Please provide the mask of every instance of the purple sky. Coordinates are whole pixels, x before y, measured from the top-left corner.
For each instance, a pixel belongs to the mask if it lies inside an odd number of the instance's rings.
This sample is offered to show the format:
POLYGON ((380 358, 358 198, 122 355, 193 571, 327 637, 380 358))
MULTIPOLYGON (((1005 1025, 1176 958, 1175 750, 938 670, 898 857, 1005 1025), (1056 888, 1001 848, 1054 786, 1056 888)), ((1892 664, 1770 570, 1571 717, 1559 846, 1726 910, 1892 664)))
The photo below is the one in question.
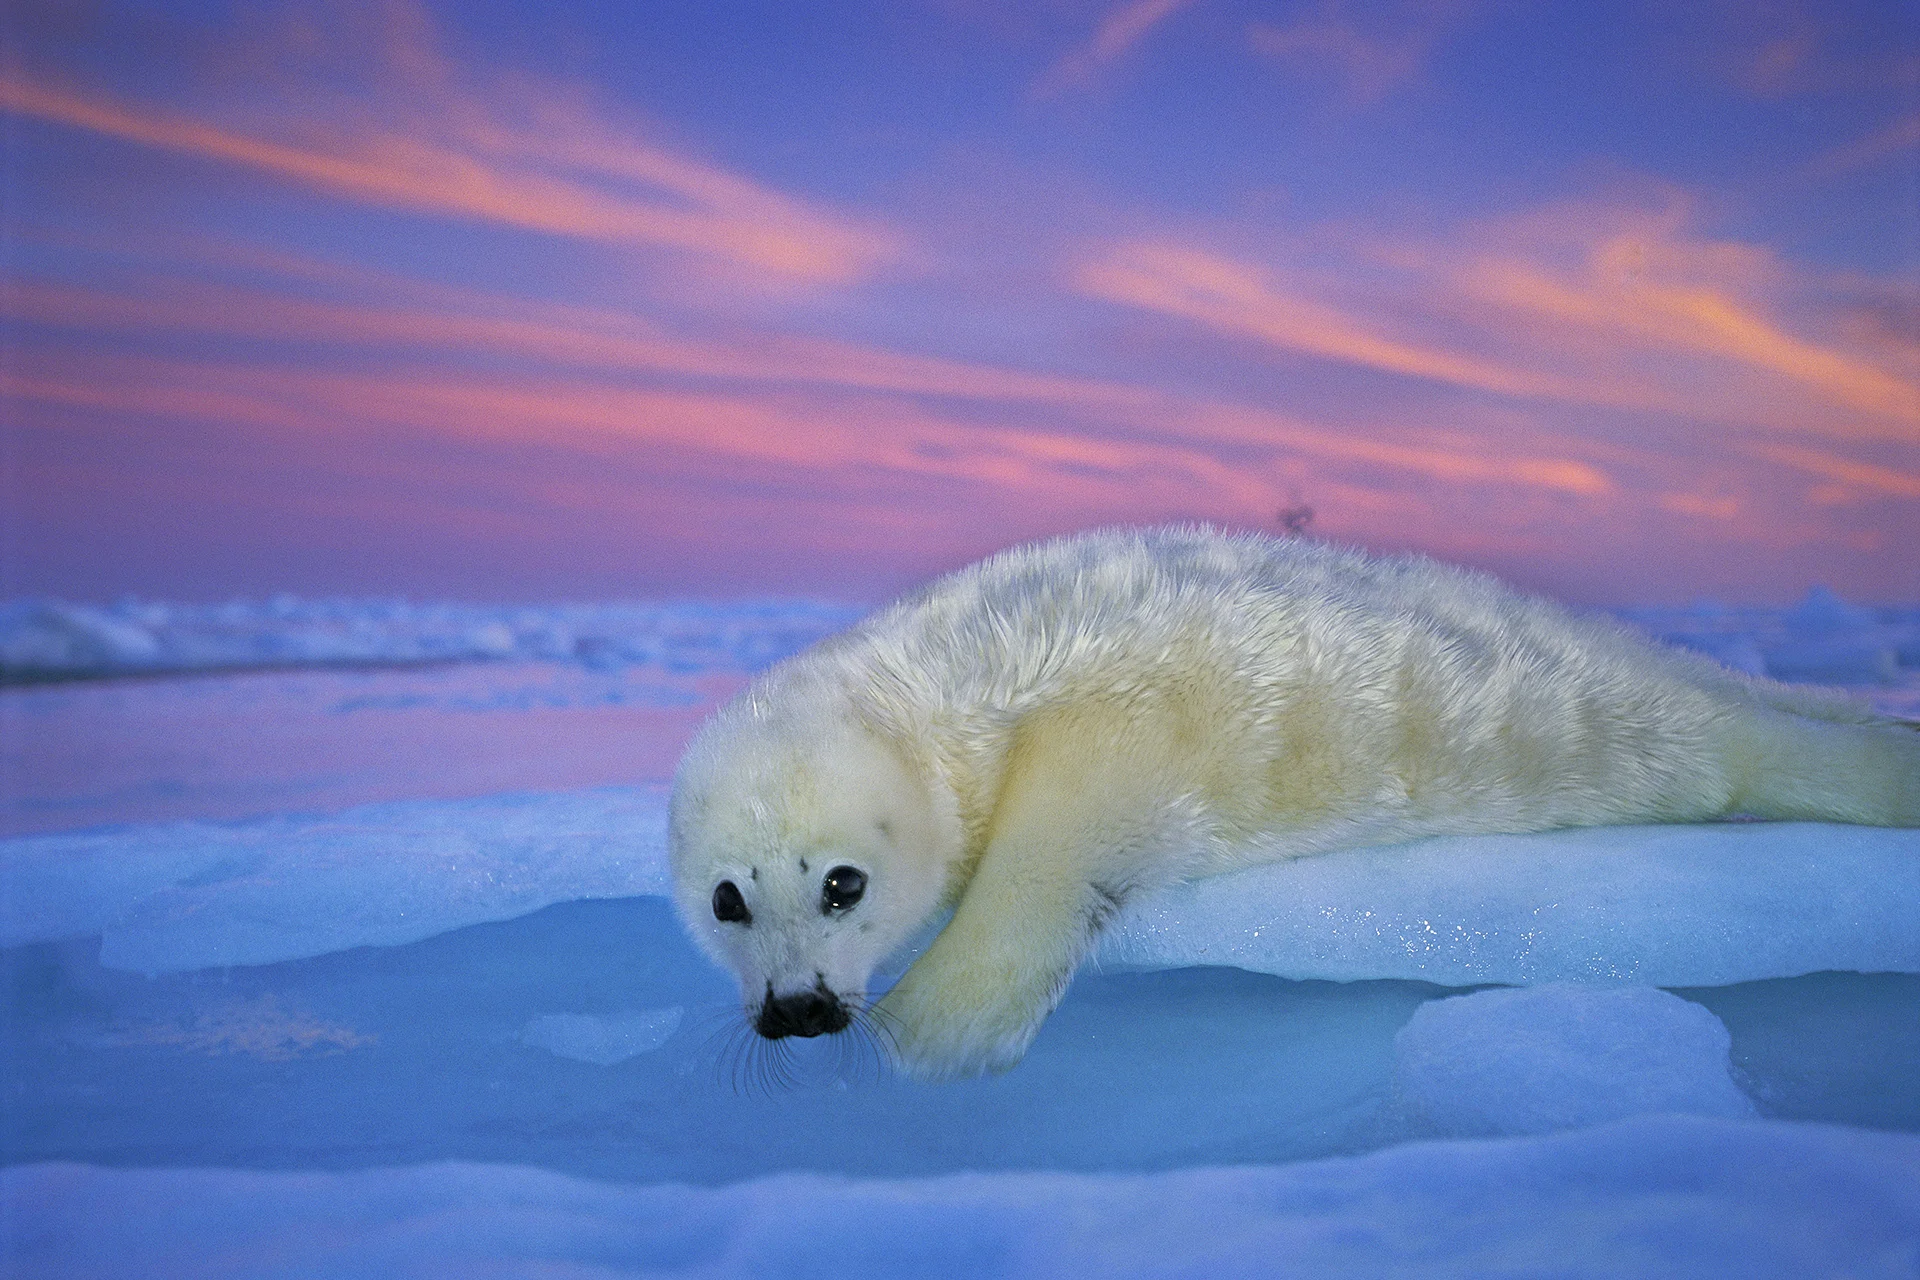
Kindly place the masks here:
POLYGON ((1273 530, 1281 507, 1311 505, 1316 533, 1384 549, 1419 548, 1579 600, 1786 599, 1820 580, 1855 598, 1920 599, 1920 5, 1875 3, 1239 3, 1234 0, 913 0, 860 4, 586 3, 155 4, 9 5, 0 97, 6 135, 3 594, 204 598, 275 591, 520 598, 769 592, 871 598, 1015 540, 1105 523, 1194 518, 1273 530))

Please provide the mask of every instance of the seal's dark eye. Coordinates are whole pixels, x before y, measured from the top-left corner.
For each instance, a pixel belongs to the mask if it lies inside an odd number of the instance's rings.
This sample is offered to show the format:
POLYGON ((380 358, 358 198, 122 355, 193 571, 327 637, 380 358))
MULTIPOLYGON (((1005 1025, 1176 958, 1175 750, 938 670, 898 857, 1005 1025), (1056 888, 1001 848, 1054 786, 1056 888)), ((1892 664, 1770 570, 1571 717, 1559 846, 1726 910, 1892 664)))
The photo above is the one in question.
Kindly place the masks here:
POLYGON ((822 899, 823 912, 841 911, 850 908, 860 900, 866 886, 867 876, 854 867, 842 865, 832 868, 826 875, 823 882, 822 899))
POLYGON ((713 911, 716 918, 723 922, 751 923, 752 917, 737 886, 732 881, 722 881, 715 889, 712 900, 713 911))

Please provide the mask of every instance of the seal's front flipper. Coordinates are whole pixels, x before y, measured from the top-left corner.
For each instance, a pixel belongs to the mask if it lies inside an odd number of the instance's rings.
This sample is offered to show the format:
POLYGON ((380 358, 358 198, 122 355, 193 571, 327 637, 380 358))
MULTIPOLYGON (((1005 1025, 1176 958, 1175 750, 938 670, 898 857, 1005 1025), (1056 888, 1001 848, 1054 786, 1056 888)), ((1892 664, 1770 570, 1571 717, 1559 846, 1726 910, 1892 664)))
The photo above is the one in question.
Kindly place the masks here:
POLYGON ((1029 719, 1012 752, 983 853, 946 928, 877 1007, 894 1038, 900 1067, 921 1078, 953 1078, 1006 1070, 1021 1060, 1043 1021, 1055 1009, 1102 924, 1121 906, 1128 887, 1152 883, 1151 867, 1167 879, 1168 859, 1145 856, 1149 850, 1196 841, 1182 805, 1164 803, 1165 779, 1177 776, 1175 762, 1140 745, 1143 720, 1133 709, 1082 708, 1029 719))
POLYGON ((1058 1004, 1089 945, 1096 914, 1089 909, 1089 887, 1077 858, 1065 858, 1057 847, 1036 858, 1016 842, 997 838, 989 847, 948 925, 879 1004, 880 1020, 893 1038, 897 1065, 922 1079, 960 1078, 1007 1070, 1020 1061, 1045 1019, 1058 1004))

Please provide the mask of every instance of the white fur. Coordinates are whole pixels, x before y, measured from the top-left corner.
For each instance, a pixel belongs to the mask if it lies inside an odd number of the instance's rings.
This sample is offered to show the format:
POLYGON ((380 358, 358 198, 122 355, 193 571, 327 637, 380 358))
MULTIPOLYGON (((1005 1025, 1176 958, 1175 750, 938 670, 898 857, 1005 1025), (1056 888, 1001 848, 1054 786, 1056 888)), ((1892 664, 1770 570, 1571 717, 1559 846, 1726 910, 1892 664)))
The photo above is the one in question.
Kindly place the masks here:
POLYGON ((1509 832, 1645 821, 1692 822, 1734 813, 1894 825, 1920 825, 1920 736, 1831 695, 1745 678, 1698 656, 1657 646, 1619 624, 1515 593, 1489 577, 1414 557, 1378 558, 1326 544, 1188 528, 1098 532, 1011 550, 945 577, 762 675, 697 735, 675 780, 670 841, 680 907, 695 937, 739 978, 747 1005, 817 986, 858 998, 881 960, 950 905, 953 919, 879 1005, 906 1068, 925 1077, 976 1074, 1018 1062, 1106 918, 1127 896, 1178 880, 1326 850, 1443 833, 1509 832), (869 875, 866 898, 832 917, 820 910, 821 875, 845 863, 869 875), (750 926, 717 922, 710 899, 720 880, 734 879, 755 915, 750 926))

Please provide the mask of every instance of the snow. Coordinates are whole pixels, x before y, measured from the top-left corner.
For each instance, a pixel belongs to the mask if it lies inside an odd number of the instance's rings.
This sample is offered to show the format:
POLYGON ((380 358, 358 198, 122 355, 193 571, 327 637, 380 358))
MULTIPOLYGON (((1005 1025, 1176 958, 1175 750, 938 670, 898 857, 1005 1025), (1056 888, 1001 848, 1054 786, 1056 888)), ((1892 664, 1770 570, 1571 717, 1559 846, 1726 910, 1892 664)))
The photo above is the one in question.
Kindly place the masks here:
POLYGON ((1261 1168, 1197 1168, 1140 1177, 1030 1173, 878 1181, 798 1174, 717 1187, 611 1185, 520 1167, 455 1163, 343 1173, 109 1169, 51 1163, 0 1171, 7 1248, 23 1273, 84 1279, 154 1273, 205 1277, 670 1276, 912 1277, 1413 1276, 1709 1277, 1912 1276, 1920 1255, 1920 1137, 1663 1115, 1548 1137, 1409 1145, 1367 1156, 1261 1168))
MULTIPOLYGON (((506 607, 280 599, 256 605, 0 605, 0 684, 0 759, 0 1152, 0 1272, 27 1275, 1241 1275, 1914 1275, 1920 1256, 1920 833, 1806 824, 1721 824, 1444 839, 1322 856, 1183 886, 1131 904, 1018 1068, 1004 1076, 931 1088, 887 1074, 875 1044, 843 1037, 769 1047, 746 1031, 731 982, 691 946, 665 897, 664 787, 680 741, 749 672, 852 616, 837 607, 782 603, 506 607), (44 682, 168 670, 202 672, 196 680, 44 682)), ((1856 605, 1817 591, 1792 609, 1699 606, 1630 612, 1649 631, 1751 670, 1850 682, 1885 710, 1920 712, 1920 609, 1856 605)))
POLYGON ((1396 1104, 1435 1133, 1462 1137, 1536 1134, 1585 1127, 1642 1114, 1683 1113, 1740 1118, 1754 1116, 1753 1103, 1731 1078, 1730 1034, 1721 1020, 1704 1007, 1652 987, 1594 989, 1565 982, 1529 988, 1488 990, 1424 1003, 1395 1037, 1393 1086, 1396 1104))

